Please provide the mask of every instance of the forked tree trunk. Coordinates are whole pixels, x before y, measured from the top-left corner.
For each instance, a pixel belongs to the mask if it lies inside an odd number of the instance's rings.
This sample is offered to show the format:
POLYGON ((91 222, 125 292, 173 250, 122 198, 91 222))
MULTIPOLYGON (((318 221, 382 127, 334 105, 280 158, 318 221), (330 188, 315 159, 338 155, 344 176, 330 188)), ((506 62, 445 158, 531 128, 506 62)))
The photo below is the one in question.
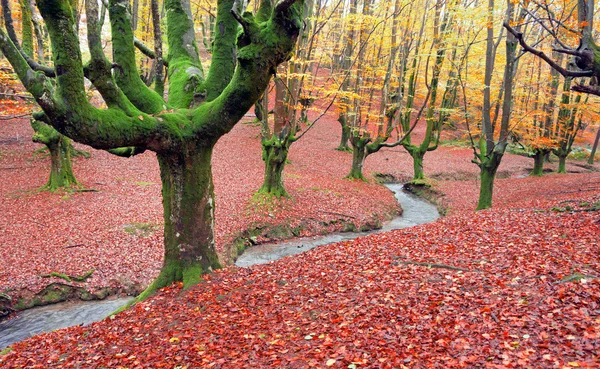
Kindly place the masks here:
POLYGON ((55 191, 60 188, 78 187, 79 185, 73 173, 71 159, 71 155, 74 151, 72 143, 70 139, 60 133, 50 126, 39 121, 33 120, 31 125, 35 132, 32 138, 32 141, 44 144, 48 148, 51 161, 51 167, 49 179, 46 185, 41 188, 44 190, 55 191))
POLYGON ((161 174, 164 215, 164 240, 165 248, 163 266, 159 275, 150 286, 138 299, 142 300, 159 288, 167 286, 176 281, 183 281, 184 288, 198 283, 202 275, 220 267, 213 237, 215 204, 214 199, 214 191, 211 168, 212 146, 183 149, 177 153, 157 153, 161 174))

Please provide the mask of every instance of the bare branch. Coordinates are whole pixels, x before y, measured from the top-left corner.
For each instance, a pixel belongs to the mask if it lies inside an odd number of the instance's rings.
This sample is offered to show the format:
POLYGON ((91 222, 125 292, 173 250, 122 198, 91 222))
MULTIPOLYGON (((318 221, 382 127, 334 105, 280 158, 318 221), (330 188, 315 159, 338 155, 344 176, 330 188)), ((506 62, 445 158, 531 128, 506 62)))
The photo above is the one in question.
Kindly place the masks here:
POLYGON ((576 92, 579 92, 593 95, 600 96, 600 88, 596 87, 588 86, 580 84, 577 84, 570 89, 576 92))

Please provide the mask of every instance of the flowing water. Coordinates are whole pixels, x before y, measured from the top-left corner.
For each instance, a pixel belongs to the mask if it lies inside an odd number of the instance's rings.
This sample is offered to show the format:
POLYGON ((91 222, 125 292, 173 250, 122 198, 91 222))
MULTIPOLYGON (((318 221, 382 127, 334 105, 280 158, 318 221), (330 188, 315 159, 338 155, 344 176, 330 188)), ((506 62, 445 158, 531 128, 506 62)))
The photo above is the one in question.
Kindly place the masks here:
POLYGON ((398 216, 378 230, 368 232, 338 233, 317 237, 307 237, 281 243, 275 243, 263 244, 247 248, 244 252, 237 260, 235 265, 242 267, 266 263, 283 257, 300 253, 322 245, 348 240, 354 239, 358 237, 377 232, 384 232, 413 226, 434 221, 440 216, 436 207, 429 203, 411 194, 406 193, 402 189, 402 184, 389 184, 385 186, 393 191, 403 210, 402 216, 398 216))
POLYGON ((82 301, 68 302, 33 308, 19 312, 17 317, 1 322, 0 323, 0 350, 15 342, 23 340, 34 335, 76 325, 86 325, 104 319, 109 314, 124 305, 132 299, 130 296, 126 298, 108 299, 100 301, 82 301))
MULTIPOLYGON (((35 308, 19 312, 17 317, 0 323, 0 350, 13 343, 37 334, 76 325, 86 325, 104 319, 107 315, 129 302, 133 298, 128 297, 100 301, 78 302, 70 302, 35 308)), ((286 256, 300 253, 322 245, 356 238, 374 232, 364 232, 360 233, 338 233, 320 237, 309 237, 285 242, 259 245, 249 248, 238 258, 236 265, 242 267, 269 262, 286 256)), ((384 232, 408 227, 433 221, 439 217, 436 207, 431 204, 403 191, 401 184, 388 184, 387 187, 394 192, 396 197, 403 209, 403 215, 395 218, 375 232, 384 232)))

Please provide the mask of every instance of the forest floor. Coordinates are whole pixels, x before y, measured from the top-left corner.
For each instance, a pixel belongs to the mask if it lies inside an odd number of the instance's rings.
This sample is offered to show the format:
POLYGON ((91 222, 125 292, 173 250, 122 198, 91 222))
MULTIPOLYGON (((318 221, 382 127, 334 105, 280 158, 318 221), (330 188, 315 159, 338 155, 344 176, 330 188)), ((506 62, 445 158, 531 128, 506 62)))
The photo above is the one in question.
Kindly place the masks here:
MULTIPOLYGON (((600 212, 592 207, 600 200, 600 166, 590 169, 581 162, 568 162, 568 175, 549 174, 539 178, 525 177, 532 166, 532 159, 506 154, 500 167, 492 210, 474 212, 478 192, 477 167, 471 163, 471 150, 444 145, 425 157, 425 173, 431 179, 437 202, 448 214, 434 223, 325 246, 269 264, 245 268, 228 267, 207 277, 205 282, 183 293, 178 285, 167 289, 112 319, 37 336, 12 346, 12 351, 0 357, 0 367, 188 367, 238 368, 247 366, 294 368, 319 367, 363 368, 368 367, 597 367, 600 363, 600 212)), ((0 170, 4 178, 0 183, 0 245, 0 286, 15 291, 39 292, 46 284, 65 280, 39 276, 53 271, 76 276, 95 270, 83 286, 88 290, 146 285, 158 272, 161 261, 162 212, 158 168, 152 153, 126 160, 92 150, 92 159, 76 159, 75 173, 84 186, 100 192, 42 193, 35 190, 45 183, 49 160, 34 154, 38 146, 28 141, 32 134, 26 121, 0 122, 0 170)), ((284 230, 295 229, 304 235, 341 229, 350 220, 357 227, 375 225, 396 207, 391 192, 372 181, 366 183, 341 179, 349 170, 352 154, 336 151, 340 128, 329 118, 292 147, 284 181, 292 198, 276 205, 251 197, 263 179, 257 126, 241 123, 218 143, 213 161, 217 209, 216 234, 218 248, 226 260, 235 237, 249 236, 248 229, 267 229, 256 241, 293 235, 284 230)), ((411 179, 412 160, 405 151, 397 147, 366 158, 365 173, 387 173, 399 180, 411 179)))

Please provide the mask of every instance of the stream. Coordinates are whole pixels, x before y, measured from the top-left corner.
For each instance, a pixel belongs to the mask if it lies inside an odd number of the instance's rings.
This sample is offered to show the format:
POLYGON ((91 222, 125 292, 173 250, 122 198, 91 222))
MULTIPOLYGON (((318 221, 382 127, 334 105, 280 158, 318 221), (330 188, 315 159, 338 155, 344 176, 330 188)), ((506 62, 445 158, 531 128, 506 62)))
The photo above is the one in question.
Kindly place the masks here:
MULTIPOLYGON (((307 237, 279 243, 262 244, 248 248, 238 259, 234 265, 242 267, 266 263, 283 257, 300 253, 322 245, 348 240, 373 233, 385 232, 431 222, 438 218, 439 214, 435 206, 417 197, 402 190, 402 184, 387 184, 386 186, 395 193, 396 198, 403 208, 403 214, 387 223, 380 229, 375 231, 354 233, 336 233, 318 237, 307 237)), ((103 319, 109 314, 130 301, 131 297, 108 299, 101 301, 83 301, 68 302, 30 309, 19 312, 16 317, 5 321, 0 321, 0 350, 12 344, 37 334, 76 325, 87 325, 103 319)))

